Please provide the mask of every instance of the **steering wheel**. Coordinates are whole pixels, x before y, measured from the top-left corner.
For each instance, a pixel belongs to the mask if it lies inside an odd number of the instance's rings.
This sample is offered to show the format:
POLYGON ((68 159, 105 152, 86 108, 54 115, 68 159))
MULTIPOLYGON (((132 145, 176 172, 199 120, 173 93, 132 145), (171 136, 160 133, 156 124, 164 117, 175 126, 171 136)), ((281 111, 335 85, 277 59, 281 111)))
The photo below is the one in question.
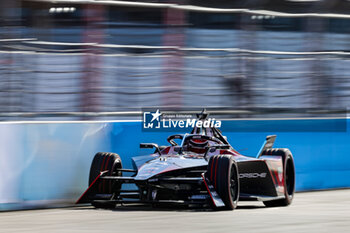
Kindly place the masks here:
POLYGON ((181 139, 181 140, 183 139, 183 135, 181 134, 175 134, 177 135, 172 135, 167 138, 167 141, 173 146, 177 146, 178 144, 173 140, 176 139, 181 139))

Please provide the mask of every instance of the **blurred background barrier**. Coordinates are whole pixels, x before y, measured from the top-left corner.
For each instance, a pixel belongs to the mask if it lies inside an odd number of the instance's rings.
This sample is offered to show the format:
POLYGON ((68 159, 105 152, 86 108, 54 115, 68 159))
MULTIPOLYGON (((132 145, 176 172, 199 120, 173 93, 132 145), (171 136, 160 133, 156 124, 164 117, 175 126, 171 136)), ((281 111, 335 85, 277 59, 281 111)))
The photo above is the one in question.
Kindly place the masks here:
MULTIPOLYGON (((6 114, 0 120, 41 120, 35 114, 24 118, 22 113, 65 112, 104 112, 137 111, 144 107, 194 107, 198 106, 224 108, 258 107, 275 108, 347 108, 350 100, 349 55, 350 1, 306 1, 271 0, 265 1, 196 1, 192 0, 156 1, 105 1, 83 0, 79 1, 47 0, 5 0, 0 2, 0 112, 6 114)), ((55 120, 87 119, 78 114, 63 117, 58 115, 55 120)), ((112 119, 95 115, 88 119, 112 119)))
MULTIPOLYGON (((149 153, 153 151, 139 149, 139 142, 153 142, 163 145, 167 145, 166 138, 171 134, 179 133, 177 129, 172 132, 143 132, 141 121, 119 121, 117 122, 74 122, 0 123, 0 210, 48 207, 72 205, 88 186, 88 177, 91 162, 95 153, 102 151, 117 153, 121 155, 124 167, 131 168, 131 157, 149 153)), ((349 154, 350 146, 349 119, 330 119, 308 120, 303 119, 275 120, 232 120, 223 121, 222 130, 233 147, 244 155, 255 156, 264 140, 267 134, 277 134, 276 148, 290 148, 295 158, 296 174, 296 191, 314 190, 350 187, 350 158, 349 154)))
POLYGON ((62 203, 66 204, 72 203, 72 199, 76 197, 86 184, 86 176, 88 173, 88 165, 95 151, 107 151, 111 149, 110 142, 110 136, 112 125, 105 123, 65 123, 61 124, 53 123, 39 123, 35 124, 27 123, 1 123, 0 130, 0 209, 34 208, 35 207, 56 205, 62 203))

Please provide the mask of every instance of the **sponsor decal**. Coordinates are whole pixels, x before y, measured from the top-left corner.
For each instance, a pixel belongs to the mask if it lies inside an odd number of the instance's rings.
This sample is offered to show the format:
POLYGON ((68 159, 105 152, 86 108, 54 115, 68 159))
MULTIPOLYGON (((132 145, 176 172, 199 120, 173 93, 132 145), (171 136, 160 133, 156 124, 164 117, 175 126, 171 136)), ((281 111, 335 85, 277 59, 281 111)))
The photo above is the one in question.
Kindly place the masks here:
POLYGON ((193 195, 188 199, 197 200, 202 200, 207 198, 209 196, 205 195, 193 195))
POLYGON ((266 173, 240 173, 239 176, 239 178, 264 178, 266 177, 266 173))
POLYGON ((204 128, 213 127, 220 128, 222 123, 221 121, 214 118, 210 118, 203 120, 199 120, 191 114, 186 114, 180 113, 182 114, 172 113, 163 113, 158 109, 155 111, 147 111, 143 112, 143 129, 172 129, 179 128, 181 129, 186 128, 190 128, 199 127, 197 128, 206 127, 204 128))

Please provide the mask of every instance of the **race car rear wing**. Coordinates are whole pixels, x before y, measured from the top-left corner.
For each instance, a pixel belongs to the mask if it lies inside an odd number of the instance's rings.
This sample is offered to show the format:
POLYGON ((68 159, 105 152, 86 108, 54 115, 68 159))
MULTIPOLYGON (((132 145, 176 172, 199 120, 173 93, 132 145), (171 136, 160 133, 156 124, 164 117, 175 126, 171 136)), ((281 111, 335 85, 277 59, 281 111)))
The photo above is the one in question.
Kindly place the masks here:
POLYGON ((275 135, 269 135, 266 137, 266 141, 264 142, 257 155, 256 158, 259 158, 262 154, 264 150, 272 148, 274 143, 277 136, 275 135))

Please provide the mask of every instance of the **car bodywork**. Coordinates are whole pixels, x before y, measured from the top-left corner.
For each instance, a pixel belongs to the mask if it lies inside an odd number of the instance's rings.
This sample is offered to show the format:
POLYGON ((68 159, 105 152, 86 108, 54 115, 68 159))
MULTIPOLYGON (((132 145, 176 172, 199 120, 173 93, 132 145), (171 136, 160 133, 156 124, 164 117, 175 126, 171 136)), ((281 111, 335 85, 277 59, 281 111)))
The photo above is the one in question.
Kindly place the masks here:
MULTIPOLYGON (((224 207, 223 198, 218 194, 212 172, 215 167, 209 170, 208 162, 212 156, 229 155, 234 161, 238 169, 238 178, 236 182, 239 186, 239 200, 252 200, 267 201, 283 199, 286 195, 285 167, 283 157, 265 153, 273 146, 276 136, 268 136, 255 157, 250 157, 242 155, 233 148, 219 130, 214 127, 193 127, 191 134, 177 135, 171 135, 168 139, 170 146, 160 146, 150 143, 141 143, 140 148, 155 149, 154 153, 148 155, 133 157, 133 169, 118 168, 112 175, 107 175, 107 172, 102 170, 86 191, 76 203, 91 203, 96 206, 112 206, 125 203, 176 204, 210 206, 216 208, 224 207), (192 151, 188 149, 188 144, 193 140, 208 143, 199 151, 192 151), (96 186, 107 185, 112 192, 106 193, 100 193, 96 191, 96 186), (179 146, 174 140, 180 141, 179 146)), ((293 182, 289 194, 294 195, 294 163, 293 165, 293 182)), ((207 117, 199 116, 199 120, 203 120, 207 117)))

